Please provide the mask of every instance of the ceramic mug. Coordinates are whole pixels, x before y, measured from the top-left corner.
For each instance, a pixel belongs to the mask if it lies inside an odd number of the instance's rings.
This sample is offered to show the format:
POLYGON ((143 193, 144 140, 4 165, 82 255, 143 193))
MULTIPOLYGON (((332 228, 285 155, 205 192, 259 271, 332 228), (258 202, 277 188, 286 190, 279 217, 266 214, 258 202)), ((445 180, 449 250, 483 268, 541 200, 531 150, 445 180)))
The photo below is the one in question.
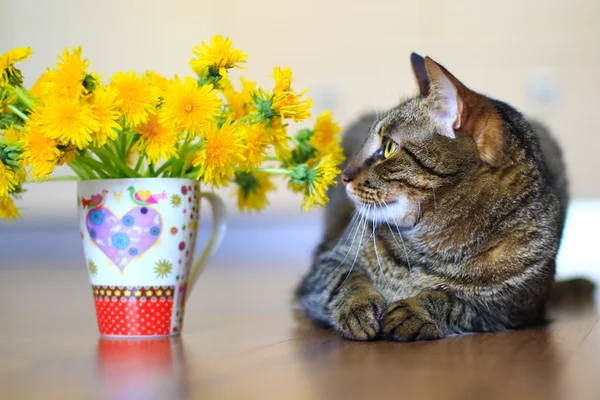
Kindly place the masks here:
POLYGON ((226 212, 222 201, 216 194, 200 192, 198 181, 189 179, 167 178, 141 178, 137 179, 114 179, 82 181, 77 186, 80 231, 95 303, 99 331, 104 336, 127 337, 156 337, 177 335, 181 333, 186 299, 209 258, 213 255, 220 245, 226 230, 226 212), (194 261, 194 252, 200 217, 200 201, 204 197, 211 205, 213 216, 213 224, 210 238, 200 256, 194 261))

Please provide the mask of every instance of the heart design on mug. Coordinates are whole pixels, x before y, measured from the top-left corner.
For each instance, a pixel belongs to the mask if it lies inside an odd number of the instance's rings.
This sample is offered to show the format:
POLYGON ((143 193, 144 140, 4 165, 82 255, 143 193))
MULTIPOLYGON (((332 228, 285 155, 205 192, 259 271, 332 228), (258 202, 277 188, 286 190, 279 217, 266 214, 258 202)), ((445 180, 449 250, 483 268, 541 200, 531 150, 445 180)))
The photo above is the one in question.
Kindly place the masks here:
POLYGON ((155 209, 148 207, 135 207, 118 219, 112 211, 104 207, 89 210, 86 219, 86 225, 88 233, 91 239, 116 266, 123 272, 126 266, 133 260, 140 256, 153 247, 162 233, 163 223, 161 215, 155 209))

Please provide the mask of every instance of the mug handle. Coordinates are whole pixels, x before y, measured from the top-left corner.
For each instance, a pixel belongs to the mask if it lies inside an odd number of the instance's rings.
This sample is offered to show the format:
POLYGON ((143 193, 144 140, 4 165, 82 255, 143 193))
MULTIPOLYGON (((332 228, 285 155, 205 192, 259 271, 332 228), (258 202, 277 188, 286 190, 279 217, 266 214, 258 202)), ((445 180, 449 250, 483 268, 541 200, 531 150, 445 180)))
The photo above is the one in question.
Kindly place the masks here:
POLYGON ((222 200, 218 195, 208 192, 201 192, 199 197, 199 203, 203 197, 210 203, 213 216, 213 220, 211 234, 210 238, 202 252, 192 266, 189 278, 188 291, 191 291, 195 285, 201 273, 204 269, 208 260, 213 256, 220 246, 225 235, 227 226, 226 227, 227 214, 224 202, 222 200))

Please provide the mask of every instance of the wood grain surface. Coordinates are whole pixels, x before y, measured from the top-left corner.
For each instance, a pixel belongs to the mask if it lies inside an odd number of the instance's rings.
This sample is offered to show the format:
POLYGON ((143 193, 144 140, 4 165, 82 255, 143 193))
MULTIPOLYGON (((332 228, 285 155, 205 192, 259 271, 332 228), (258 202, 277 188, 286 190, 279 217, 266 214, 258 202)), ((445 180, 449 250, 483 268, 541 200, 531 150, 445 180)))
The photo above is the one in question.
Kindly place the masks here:
POLYGON ((334 399, 338 398, 485 399, 600 399, 600 324, 593 304, 583 304, 574 308, 553 310, 551 323, 547 326, 523 331, 458 336, 434 342, 401 344, 382 341, 363 343, 344 341, 335 333, 313 327, 292 306, 291 293, 302 272, 301 268, 249 265, 213 266, 201 277, 188 302, 182 338, 147 340, 124 340, 102 339, 97 332, 93 303, 85 270, 73 263, 65 265, 10 266, 0 269, 0 399, 334 399))

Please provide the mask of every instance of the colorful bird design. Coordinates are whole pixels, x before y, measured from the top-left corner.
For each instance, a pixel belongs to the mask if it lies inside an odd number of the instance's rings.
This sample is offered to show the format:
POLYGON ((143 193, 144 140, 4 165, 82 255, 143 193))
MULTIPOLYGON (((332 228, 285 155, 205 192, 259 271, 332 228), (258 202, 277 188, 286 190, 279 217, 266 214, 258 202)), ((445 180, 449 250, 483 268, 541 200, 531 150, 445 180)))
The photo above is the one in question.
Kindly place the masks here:
POLYGON ((130 186, 128 189, 132 201, 136 204, 142 206, 146 206, 154 204, 158 204, 160 200, 165 199, 167 196, 166 191, 164 191, 159 194, 153 194, 148 190, 140 190, 136 191, 134 187, 130 186))
POLYGON ((83 197, 81 199, 81 203, 83 207, 88 209, 95 210, 102 208, 107 198, 108 190, 104 189, 100 194, 95 194, 90 197, 90 200, 83 197))

